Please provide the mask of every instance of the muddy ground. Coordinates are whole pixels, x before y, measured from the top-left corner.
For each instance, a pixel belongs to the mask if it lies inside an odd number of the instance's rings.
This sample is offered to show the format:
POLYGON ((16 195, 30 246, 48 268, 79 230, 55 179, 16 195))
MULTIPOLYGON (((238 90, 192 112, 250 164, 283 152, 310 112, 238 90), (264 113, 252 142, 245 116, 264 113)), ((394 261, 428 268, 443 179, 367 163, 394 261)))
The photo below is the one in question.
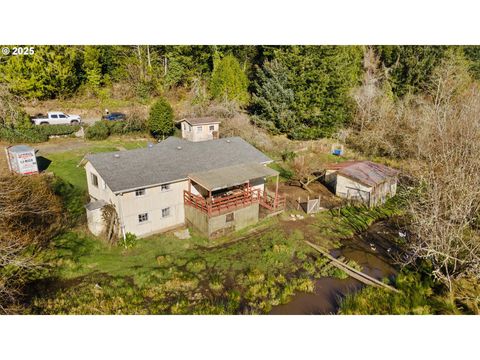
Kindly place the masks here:
MULTIPOLYGON (((319 182, 315 182, 309 185, 311 192, 308 191, 296 185, 283 182, 279 183, 279 194, 287 196, 287 210, 303 210, 299 207, 298 200, 302 203, 306 202, 308 198, 313 199, 320 197, 320 207, 328 209, 339 206, 341 204, 341 200, 334 195, 326 186, 319 182)), ((273 194, 275 191, 275 186, 274 182, 267 185, 267 190, 273 194)))

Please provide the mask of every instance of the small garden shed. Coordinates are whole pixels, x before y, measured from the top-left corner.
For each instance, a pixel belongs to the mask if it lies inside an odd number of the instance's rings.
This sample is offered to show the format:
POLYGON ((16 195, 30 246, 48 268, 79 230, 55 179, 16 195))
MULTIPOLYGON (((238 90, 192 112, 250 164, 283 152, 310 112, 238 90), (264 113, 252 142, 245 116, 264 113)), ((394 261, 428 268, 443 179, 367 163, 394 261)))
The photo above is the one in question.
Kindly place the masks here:
POLYGON ((384 165, 368 161, 348 161, 340 163, 331 164, 327 167, 325 175, 325 182, 337 196, 350 200, 360 202, 372 207, 383 203, 390 197, 396 195, 398 177, 399 171, 384 165))

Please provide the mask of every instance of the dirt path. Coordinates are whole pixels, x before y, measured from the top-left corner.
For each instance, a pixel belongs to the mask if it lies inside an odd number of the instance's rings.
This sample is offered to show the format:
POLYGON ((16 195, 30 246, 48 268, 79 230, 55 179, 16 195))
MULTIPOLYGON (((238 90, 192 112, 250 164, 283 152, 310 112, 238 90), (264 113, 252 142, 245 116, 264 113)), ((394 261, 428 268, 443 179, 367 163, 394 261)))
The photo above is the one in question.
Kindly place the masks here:
POLYGON ((57 139, 54 141, 51 140, 48 142, 36 144, 33 145, 35 149, 39 150, 42 153, 55 153, 62 152, 71 151, 87 147, 90 145, 82 139, 74 138, 65 138, 63 139, 57 139))

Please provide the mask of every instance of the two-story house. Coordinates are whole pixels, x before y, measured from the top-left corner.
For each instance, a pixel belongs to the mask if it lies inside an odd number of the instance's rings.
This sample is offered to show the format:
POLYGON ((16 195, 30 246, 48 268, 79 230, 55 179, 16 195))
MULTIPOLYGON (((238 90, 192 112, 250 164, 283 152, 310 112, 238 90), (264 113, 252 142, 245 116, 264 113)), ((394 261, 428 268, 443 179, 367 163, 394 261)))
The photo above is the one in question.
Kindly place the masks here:
POLYGON ((118 230, 122 236, 128 232, 143 236, 170 229, 185 224, 193 226, 209 237, 217 236, 253 224, 259 220, 259 206, 272 211, 280 209, 284 204, 284 198, 278 194, 278 172, 265 166, 273 160, 239 137, 226 138, 202 142, 193 142, 171 137, 159 143, 140 149, 94 154, 86 156, 86 171, 90 201, 86 206, 88 226, 92 233, 98 235, 106 229, 102 216, 102 208, 107 204, 113 204, 119 217, 120 228, 118 230), (268 194, 265 188, 266 177, 277 176, 277 187, 275 193, 268 194))

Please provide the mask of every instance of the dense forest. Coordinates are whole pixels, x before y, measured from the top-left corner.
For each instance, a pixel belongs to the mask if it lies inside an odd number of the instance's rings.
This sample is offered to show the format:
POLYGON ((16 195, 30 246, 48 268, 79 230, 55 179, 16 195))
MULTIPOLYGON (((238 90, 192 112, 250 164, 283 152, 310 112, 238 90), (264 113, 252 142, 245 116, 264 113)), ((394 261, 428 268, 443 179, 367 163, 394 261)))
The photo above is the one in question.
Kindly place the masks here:
MULTIPOLYGON (((102 98, 117 97, 144 100, 160 96, 176 89, 185 89, 193 94, 193 103, 203 105, 211 101, 228 104, 247 111, 257 125, 269 130, 272 134, 286 134, 293 139, 313 139, 332 135, 343 126, 351 122, 355 109, 351 94, 362 83, 365 46, 360 46, 36 46, 34 56, 0 56, 0 83, 7 84, 10 96, 16 96, 29 100, 62 99, 81 96, 102 98)), ((373 46, 373 50, 380 61, 379 65, 385 77, 385 85, 389 87, 392 96, 399 98, 425 91, 433 71, 449 53, 454 53, 466 62, 470 72, 474 77, 480 77, 480 48, 472 46, 453 47, 441 46, 373 46)))

